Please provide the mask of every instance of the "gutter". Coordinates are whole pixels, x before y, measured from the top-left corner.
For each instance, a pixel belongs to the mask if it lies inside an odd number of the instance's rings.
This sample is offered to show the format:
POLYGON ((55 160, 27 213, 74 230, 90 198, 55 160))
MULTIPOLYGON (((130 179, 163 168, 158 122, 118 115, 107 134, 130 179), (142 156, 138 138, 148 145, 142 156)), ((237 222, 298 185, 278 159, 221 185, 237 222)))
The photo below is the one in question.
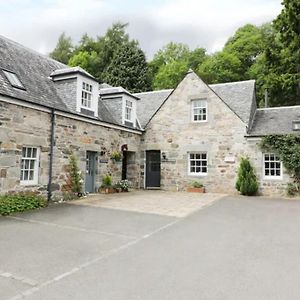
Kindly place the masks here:
POLYGON ((55 137, 55 109, 52 109, 51 112, 51 125, 50 140, 50 144, 49 163, 49 170, 48 189, 47 187, 48 194, 47 198, 48 204, 51 200, 52 196, 52 182, 53 164, 54 149, 55 137))
POLYGON ((35 109, 40 111, 44 111, 48 113, 52 111, 51 110, 55 109, 56 113, 56 115, 60 115, 66 117, 75 119, 90 123, 108 128, 111 128, 128 132, 141 135, 145 130, 143 129, 136 129, 138 128, 133 129, 123 125, 105 121, 95 118, 88 117, 88 116, 66 110, 56 108, 42 104, 39 104, 32 101, 26 100, 23 99, 19 97, 15 97, 7 95, 0 93, 0 96, 7 98, 12 99, 12 101, 7 100, 0 97, 0 101, 1 101, 12 104, 19 105, 23 107, 29 107, 28 105, 31 105, 35 107, 31 107, 29 108, 35 109), (14 103, 13 101, 18 101, 22 102, 22 104, 18 103, 14 103), (46 108, 43 110, 38 108, 46 108))

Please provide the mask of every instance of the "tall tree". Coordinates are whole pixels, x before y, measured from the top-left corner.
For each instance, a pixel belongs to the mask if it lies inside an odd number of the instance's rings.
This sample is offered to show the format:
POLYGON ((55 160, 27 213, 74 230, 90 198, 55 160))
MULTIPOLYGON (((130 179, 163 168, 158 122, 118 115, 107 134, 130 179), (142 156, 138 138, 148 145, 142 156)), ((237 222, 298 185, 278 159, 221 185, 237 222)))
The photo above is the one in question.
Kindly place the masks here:
POLYGON ((242 64, 237 56, 226 51, 221 51, 223 52, 218 52, 214 54, 209 57, 201 64, 197 70, 197 72, 202 79, 207 83, 219 83, 235 81, 239 81, 242 75, 242 64))
POLYGON ((74 48, 72 44, 72 41, 70 37, 67 37, 65 33, 62 33, 59 37, 57 44, 54 50, 50 53, 50 57, 65 64, 68 64, 69 59, 71 58, 74 48))
POLYGON ((189 68, 196 69, 204 60, 206 56, 206 52, 204 48, 197 48, 194 50, 192 52, 186 44, 170 42, 157 52, 154 56, 153 60, 149 64, 151 72, 153 89, 174 88, 185 75, 189 68))
POLYGON ((132 92, 138 92, 151 90, 151 83, 146 60, 144 52, 139 48, 137 42, 132 41, 121 44, 118 48, 114 54, 112 59, 105 72, 104 77, 104 81, 114 86, 121 86, 127 89, 132 92))
POLYGON ((273 25, 277 33, 274 40, 270 42, 266 49, 265 54, 267 73, 265 80, 265 85, 269 91, 271 103, 270 104, 274 106, 283 105, 289 105, 300 104, 300 16, 300 4, 299 0, 284 0, 282 3, 284 6, 283 10, 273 23, 273 25))

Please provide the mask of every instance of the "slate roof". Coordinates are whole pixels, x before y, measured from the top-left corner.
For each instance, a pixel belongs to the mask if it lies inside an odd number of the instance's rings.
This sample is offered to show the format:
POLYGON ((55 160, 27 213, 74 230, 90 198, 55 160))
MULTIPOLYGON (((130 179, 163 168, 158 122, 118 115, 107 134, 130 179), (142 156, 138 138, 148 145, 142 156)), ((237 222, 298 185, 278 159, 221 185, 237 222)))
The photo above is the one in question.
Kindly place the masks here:
POLYGON ((256 111, 253 124, 249 136, 261 136, 271 134, 279 134, 300 133, 299 131, 292 131, 292 125, 293 121, 300 121, 300 106, 291 106, 287 107, 279 107, 259 109, 256 111))
POLYGON ((251 113, 253 101, 255 100, 254 96, 255 90, 255 80, 249 80, 245 81, 233 82, 229 83, 215 84, 208 85, 228 106, 241 118, 243 122, 249 125, 251 121, 251 113))
MULTIPOLYGON (((252 110, 253 101, 255 100, 254 96, 255 90, 255 80, 250 80, 246 81, 208 85, 248 126, 251 120, 252 110)), ((169 89, 167 90, 154 91, 152 92, 138 93, 134 94, 141 99, 137 104, 139 118, 143 127, 148 123, 150 119, 157 110, 171 93, 174 90, 169 89)))
POLYGON ((93 76, 89 73, 80 67, 78 66, 74 67, 66 67, 61 69, 57 69, 49 75, 51 76, 49 77, 53 77, 60 76, 70 74, 79 73, 90 78, 94 80, 96 80, 94 76, 93 76))
POLYGON ((99 117, 88 116, 75 111, 71 111, 66 105, 62 96, 58 93, 56 83, 52 80, 50 76, 58 76, 73 73, 80 73, 91 78, 94 77, 81 68, 77 67, 72 68, 39 53, 23 46, 0 35, 0 95, 4 95, 37 104, 67 112, 73 113, 93 119, 100 120, 109 123, 121 125, 117 123, 108 109, 103 102, 99 101, 98 112, 99 117), (6 69, 16 74, 26 89, 26 90, 17 89, 11 86, 1 69, 6 69))
POLYGON ((44 56, 32 50, 26 48, 12 41, 0 36, 0 68, 6 69, 15 73, 26 89, 26 91, 14 88, 10 84, 1 70, 0 73, 0 94, 16 98, 38 104, 63 110, 67 110, 67 107, 59 96, 56 90, 55 83, 48 77, 52 72, 58 69, 67 67, 65 65, 44 56))
POLYGON ((137 114, 142 127, 144 128, 154 114, 164 101, 171 93, 174 89, 167 89, 165 90, 155 91, 139 93, 135 93, 134 95, 141 99, 137 103, 137 114))
MULTIPOLYGON (((113 87, 109 86, 111 87, 100 88, 100 95, 102 96, 106 96, 122 94, 126 94, 139 100, 139 98, 125 89, 126 88, 120 87, 113 87)), ((102 85, 103 87, 103 84, 102 85)))

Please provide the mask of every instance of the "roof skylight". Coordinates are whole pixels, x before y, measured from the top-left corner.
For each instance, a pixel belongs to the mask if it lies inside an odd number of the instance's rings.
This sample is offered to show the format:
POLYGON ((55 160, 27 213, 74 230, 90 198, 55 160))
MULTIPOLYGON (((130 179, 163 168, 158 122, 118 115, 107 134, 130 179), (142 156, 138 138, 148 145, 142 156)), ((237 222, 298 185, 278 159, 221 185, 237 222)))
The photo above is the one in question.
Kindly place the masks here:
POLYGON ((3 72, 5 75, 7 79, 13 87, 21 89, 25 89, 25 88, 21 82, 16 74, 10 71, 4 70, 3 71, 3 72))

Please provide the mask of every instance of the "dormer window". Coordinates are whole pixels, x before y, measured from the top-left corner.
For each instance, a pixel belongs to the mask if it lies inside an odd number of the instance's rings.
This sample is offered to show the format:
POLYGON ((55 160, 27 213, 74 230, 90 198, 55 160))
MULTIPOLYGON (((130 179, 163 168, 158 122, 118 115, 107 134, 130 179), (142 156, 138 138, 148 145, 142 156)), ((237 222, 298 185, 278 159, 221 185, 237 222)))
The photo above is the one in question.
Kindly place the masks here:
POLYGON ((25 90, 25 88, 21 82, 16 74, 12 72, 7 70, 3 70, 3 72, 5 76, 11 85, 12 86, 16 88, 25 90))
POLYGON ((200 100, 196 99, 198 100, 193 100, 191 101, 192 109, 192 122, 206 122, 207 120, 207 101, 205 100, 200 100))
POLYGON ((132 111, 133 105, 132 101, 126 100, 125 107, 125 120, 128 121, 132 122, 133 121, 132 118, 132 111))
POLYGON ((92 97, 92 85, 88 84, 89 83, 82 82, 82 94, 81 103, 82 107, 91 109, 92 97))

